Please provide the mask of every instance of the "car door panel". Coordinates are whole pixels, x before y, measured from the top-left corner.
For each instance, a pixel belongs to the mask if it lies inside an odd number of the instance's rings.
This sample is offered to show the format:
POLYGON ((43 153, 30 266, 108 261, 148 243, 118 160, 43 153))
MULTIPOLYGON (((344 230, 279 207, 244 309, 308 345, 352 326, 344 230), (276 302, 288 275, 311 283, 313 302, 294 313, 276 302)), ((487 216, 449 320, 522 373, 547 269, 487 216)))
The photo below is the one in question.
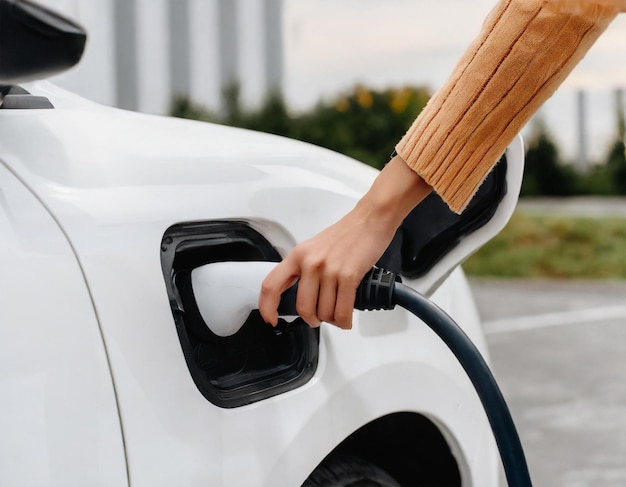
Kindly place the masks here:
POLYGON ((54 220, 34 196, 4 165, 0 164, 0 358, 0 485, 22 486, 47 485, 80 486, 89 485, 126 486, 127 482, 122 434, 113 386, 104 346, 86 285, 70 245, 54 220))

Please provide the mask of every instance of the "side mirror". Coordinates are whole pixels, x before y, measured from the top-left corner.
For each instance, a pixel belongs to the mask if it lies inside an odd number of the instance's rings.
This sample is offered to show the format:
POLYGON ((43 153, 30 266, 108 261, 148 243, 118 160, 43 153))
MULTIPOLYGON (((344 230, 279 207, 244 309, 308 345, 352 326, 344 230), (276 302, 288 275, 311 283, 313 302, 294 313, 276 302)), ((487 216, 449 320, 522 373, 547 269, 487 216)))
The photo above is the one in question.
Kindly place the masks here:
POLYGON ((0 85, 10 85, 47 77, 65 70, 77 64, 82 57, 87 37, 86 31, 80 26, 49 10, 27 0, 0 0, 0 85))

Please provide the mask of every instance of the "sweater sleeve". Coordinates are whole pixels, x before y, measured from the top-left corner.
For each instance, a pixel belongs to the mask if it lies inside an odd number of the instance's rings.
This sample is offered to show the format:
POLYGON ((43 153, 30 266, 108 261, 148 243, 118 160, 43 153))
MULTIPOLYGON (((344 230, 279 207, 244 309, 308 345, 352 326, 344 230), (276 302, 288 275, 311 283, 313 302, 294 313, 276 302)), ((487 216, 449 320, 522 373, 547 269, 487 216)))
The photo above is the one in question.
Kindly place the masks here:
POLYGON ((462 57, 449 79, 433 97, 396 147, 397 154, 437 192, 453 211, 459 213, 465 208, 480 185, 511 141, 538 109, 557 89, 624 5, 621 0, 501 0, 487 18, 479 35, 462 57))

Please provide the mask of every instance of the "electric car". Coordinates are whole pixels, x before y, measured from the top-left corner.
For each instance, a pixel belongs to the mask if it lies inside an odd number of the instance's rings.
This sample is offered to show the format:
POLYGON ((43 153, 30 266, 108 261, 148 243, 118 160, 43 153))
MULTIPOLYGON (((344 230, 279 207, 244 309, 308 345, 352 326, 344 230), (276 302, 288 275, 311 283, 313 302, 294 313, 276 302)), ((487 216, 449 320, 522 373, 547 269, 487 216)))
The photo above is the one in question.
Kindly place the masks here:
MULTIPOLYGON (((219 262, 279 261, 293 246, 334 222, 349 210, 374 180, 377 171, 342 155, 293 140, 222 126, 129 112, 95 104, 40 80, 80 59, 80 28, 30 3, 0 0, 4 30, 0 29, 0 263, 0 485, 23 486, 284 486, 360 485, 496 487, 499 463, 494 441, 477 396, 456 359, 424 324, 404 311, 355 312, 353 331, 343 331, 326 324, 314 330, 298 319, 270 328, 253 309, 238 332, 225 336, 215 333, 201 308, 206 298, 191 278, 194 269, 219 262), (8 42, 22 46, 17 55, 6 56, 8 42), (34 36, 48 36, 40 50, 34 36)), ((459 263, 503 228, 517 201, 523 162, 521 140, 514 141, 462 217, 454 214, 433 194, 408 217, 378 265, 401 273, 404 282, 430 297, 461 325, 483 354, 487 354, 477 311, 459 263)), ((219 301, 229 303, 230 290, 219 289, 219 301)))

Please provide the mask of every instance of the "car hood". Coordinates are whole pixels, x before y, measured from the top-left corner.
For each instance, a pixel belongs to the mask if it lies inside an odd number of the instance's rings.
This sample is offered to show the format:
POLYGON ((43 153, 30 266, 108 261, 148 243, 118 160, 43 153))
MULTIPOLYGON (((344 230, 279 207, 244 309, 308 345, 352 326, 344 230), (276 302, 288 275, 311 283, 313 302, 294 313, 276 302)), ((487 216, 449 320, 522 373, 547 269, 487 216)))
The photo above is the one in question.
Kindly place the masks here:
POLYGON ((278 136, 215 124, 137 113, 99 105, 63 90, 47 82, 26 85, 32 94, 49 97, 56 109, 48 110, 25 110, 5 111, 0 121, 1 154, 4 160, 21 173, 29 173, 40 181, 69 188, 95 188, 164 186, 213 184, 262 178, 266 168, 273 174, 276 167, 298 168, 302 174, 310 172, 342 182, 357 191, 366 190, 377 171, 340 154, 309 144, 278 136))
POLYGON ((378 171, 340 154, 305 143, 277 136, 213 124, 125 111, 95 104, 45 82, 25 86, 31 93, 49 98, 56 108, 45 110, 5 110, 0 118, 0 159, 36 193, 68 228, 80 218, 77 229, 85 228, 87 218, 90 223, 121 224, 146 220, 163 219, 163 223, 215 218, 244 218, 254 214, 261 219, 271 219, 293 228, 293 237, 298 241, 330 224, 350 209, 375 178, 378 171))

